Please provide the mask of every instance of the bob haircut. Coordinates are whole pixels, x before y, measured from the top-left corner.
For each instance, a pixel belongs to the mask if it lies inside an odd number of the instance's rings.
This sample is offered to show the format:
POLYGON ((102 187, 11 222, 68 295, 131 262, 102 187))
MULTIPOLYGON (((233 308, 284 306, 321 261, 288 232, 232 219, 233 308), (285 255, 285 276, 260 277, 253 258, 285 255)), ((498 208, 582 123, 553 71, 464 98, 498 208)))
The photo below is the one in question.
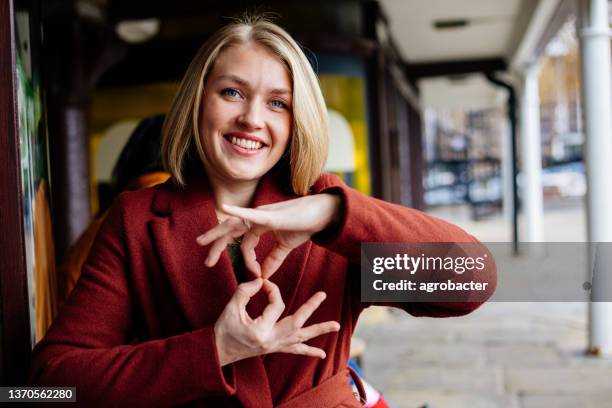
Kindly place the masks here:
POLYGON ((327 157, 328 145, 328 122, 326 106, 320 89, 318 80, 309 62, 300 47, 284 29, 260 16, 247 16, 223 27, 204 43, 189 66, 165 120, 162 133, 162 162, 174 181, 182 187, 185 183, 185 171, 195 152, 203 163, 206 159, 199 133, 199 119, 202 96, 208 74, 212 71, 216 58, 226 49, 233 46, 253 42, 262 45, 276 55, 288 70, 292 83, 292 134, 287 150, 281 159, 290 169, 291 188, 296 195, 306 195, 321 173, 327 157))

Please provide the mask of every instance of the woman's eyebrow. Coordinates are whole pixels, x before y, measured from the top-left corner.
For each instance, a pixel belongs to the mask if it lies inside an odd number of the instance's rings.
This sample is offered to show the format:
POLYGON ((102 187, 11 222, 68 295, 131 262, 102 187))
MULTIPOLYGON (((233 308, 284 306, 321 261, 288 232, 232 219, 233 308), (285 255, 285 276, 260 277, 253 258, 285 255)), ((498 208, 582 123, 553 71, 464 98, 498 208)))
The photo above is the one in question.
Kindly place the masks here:
POLYGON ((270 92, 272 95, 283 96, 289 99, 294 95, 292 95, 290 90, 283 88, 275 88, 277 89, 272 89, 270 92))
POLYGON ((291 96, 291 94, 292 94, 290 90, 285 88, 275 88, 270 91, 270 93, 278 95, 284 95, 291 96))
POLYGON ((218 80, 229 80, 234 82, 242 86, 248 87, 249 85, 247 81, 235 75, 229 75, 225 74, 227 75, 222 75, 218 77, 218 80))
MULTIPOLYGON (((218 77, 217 80, 219 81, 224 80, 228 80, 236 83, 247 88, 251 88, 248 82, 238 76, 231 74, 226 74, 218 77)), ((287 95, 291 96, 292 93, 291 90, 284 88, 275 88, 271 90, 270 89, 270 93, 278 95, 287 95)))

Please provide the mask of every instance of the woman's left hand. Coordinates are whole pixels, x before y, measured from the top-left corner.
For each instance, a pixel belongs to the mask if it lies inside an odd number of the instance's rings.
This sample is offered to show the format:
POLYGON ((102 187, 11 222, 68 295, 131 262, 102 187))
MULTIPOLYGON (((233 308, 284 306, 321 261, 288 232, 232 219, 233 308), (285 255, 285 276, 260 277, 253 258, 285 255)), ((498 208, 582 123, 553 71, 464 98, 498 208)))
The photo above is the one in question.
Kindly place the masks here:
POLYGON ((226 205, 222 205, 223 211, 231 216, 222 223, 197 238, 197 243, 203 246, 212 243, 206 262, 207 267, 211 267, 215 265, 228 244, 242 235, 241 249, 246 267, 258 277, 269 278, 280 266, 291 250, 305 242, 315 234, 332 225, 340 219, 341 213, 341 196, 330 194, 315 194, 277 203, 265 205, 253 209, 226 205), (255 248, 259 241, 260 236, 267 232, 272 232, 276 238, 277 244, 261 264, 256 260, 255 248))

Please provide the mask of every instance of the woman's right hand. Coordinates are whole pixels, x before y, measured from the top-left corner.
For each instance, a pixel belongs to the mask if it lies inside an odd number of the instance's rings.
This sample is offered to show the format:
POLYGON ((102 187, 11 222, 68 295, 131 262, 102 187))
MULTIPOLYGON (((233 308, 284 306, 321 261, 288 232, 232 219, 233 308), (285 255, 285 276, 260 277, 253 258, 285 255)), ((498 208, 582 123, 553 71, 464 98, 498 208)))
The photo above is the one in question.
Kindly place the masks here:
POLYGON ((214 328, 217 350, 221 366, 240 360, 260 355, 279 352, 326 358, 324 350, 303 344, 308 340, 327 333, 339 331, 340 327, 339 323, 331 321, 311 325, 307 327, 302 327, 308 319, 324 300, 326 296, 324 292, 317 292, 293 314, 278 321, 285 307, 278 286, 267 279, 258 278, 240 285, 216 322, 214 328), (253 320, 247 313, 246 307, 250 299, 262 289, 267 293, 269 303, 261 315, 253 320))

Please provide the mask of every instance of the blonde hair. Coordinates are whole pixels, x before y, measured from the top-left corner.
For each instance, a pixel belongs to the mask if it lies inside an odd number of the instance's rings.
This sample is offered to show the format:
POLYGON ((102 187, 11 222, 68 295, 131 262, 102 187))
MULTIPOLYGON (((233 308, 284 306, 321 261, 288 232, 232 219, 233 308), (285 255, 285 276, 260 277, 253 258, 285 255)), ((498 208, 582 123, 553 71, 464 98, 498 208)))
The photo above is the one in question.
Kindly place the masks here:
POLYGON ((207 76, 211 71, 215 61, 222 51, 232 46, 253 42, 265 47, 277 56, 287 67, 293 86, 292 119, 292 133, 289 145, 289 162, 292 190, 299 195, 305 195, 321 173, 327 156, 328 144, 327 110, 319 85, 318 80, 309 62, 299 46, 287 32, 275 24, 260 16, 251 16, 242 18, 220 29, 204 43, 189 66, 164 122, 162 133, 162 163, 176 183, 182 186, 185 184, 185 171, 188 159, 193 153, 194 146, 200 160, 206 160, 198 132, 201 98, 207 76))

